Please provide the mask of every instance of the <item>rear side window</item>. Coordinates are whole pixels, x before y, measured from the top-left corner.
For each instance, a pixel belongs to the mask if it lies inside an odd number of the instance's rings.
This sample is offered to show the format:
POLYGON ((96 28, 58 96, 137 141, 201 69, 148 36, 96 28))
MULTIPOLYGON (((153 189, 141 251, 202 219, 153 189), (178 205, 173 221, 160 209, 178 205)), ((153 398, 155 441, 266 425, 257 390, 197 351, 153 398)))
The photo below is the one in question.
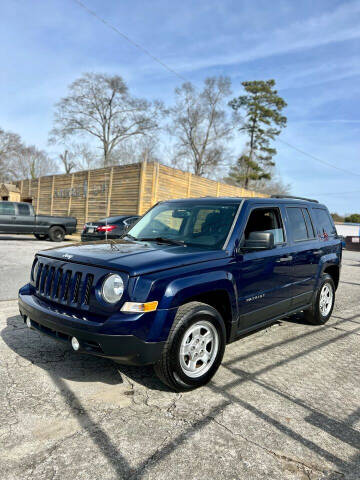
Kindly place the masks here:
POLYGON ((329 214, 327 210, 318 208, 313 208, 315 219, 319 234, 323 236, 335 235, 336 231, 329 214))
POLYGON ((30 214, 30 209, 29 205, 25 204, 18 204, 18 214, 20 215, 29 216, 30 214))
POLYGON ((13 203, 9 203, 5 201, 0 201, 0 215, 15 215, 15 207, 13 203))
POLYGON ((292 239, 295 241, 299 241, 308 240, 309 236, 308 235, 308 230, 302 208, 298 207, 288 207, 287 212, 290 224, 292 239))

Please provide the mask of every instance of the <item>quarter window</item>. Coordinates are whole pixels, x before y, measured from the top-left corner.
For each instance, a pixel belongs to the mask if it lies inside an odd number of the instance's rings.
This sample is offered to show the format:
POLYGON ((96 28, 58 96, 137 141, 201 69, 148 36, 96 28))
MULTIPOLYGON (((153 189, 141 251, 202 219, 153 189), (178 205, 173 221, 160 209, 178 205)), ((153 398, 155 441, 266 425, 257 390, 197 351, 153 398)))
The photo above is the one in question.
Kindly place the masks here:
POLYGON ((9 203, 5 201, 1 201, 0 204, 0 215, 15 215, 15 207, 13 203, 9 203))
POLYGON ((318 229, 319 233, 321 236, 326 235, 334 235, 336 232, 335 228, 330 218, 330 216, 328 212, 324 209, 316 208, 314 208, 313 211, 315 215, 316 222, 318 229))

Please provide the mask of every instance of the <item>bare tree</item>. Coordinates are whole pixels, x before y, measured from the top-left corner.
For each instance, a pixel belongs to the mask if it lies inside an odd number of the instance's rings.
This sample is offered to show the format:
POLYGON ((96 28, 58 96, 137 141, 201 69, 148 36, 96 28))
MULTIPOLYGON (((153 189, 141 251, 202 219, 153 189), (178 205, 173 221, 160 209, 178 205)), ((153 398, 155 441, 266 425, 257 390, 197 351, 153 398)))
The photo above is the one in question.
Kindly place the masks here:
POLYGON ((0 181, 6 181, 11 180, 12 175, 11 171, 11 166, 10 164, 12 160, 24 147, 24 145, 19 135, 11 132, 5 131, 0 128, 0 181))
POLYGON ((66 174, 76 171, 86 170, 98 167, 100 167, 102 163, 99 158, 99 156, 95 154, 94 149, 91 149, 87 144, 83 143, 68 143, 64 146, 64 150, 58 155, 64 170, 66 174))
POLYGON ((36 146, 33 145, 29 146, 25 146, 14 155, 13 155, 9 164, 9 169, 12 179, 20 179, 29 178, 34 179, 42 176, 56 173, 58 169, 55 161, 51 159, 45 151, 39 150, 36 146))
POLYGON ((224 161, 226 153, 226 142, 232 136, 232 126, 225 109, 225 100, 231 93, 231 83, 228 77, 210 77, 205 79, 203 90, 199 92, 190 82, 186 83, 175 89, 176 100, 175 104, 170 110, 171 122, 168 128, 169 132, 176 137, 176 157, 186 162, 189 170, 198 175, 209 174, 224 161))
POLYGON ((73 152, 71 152, 67 149, 65 149, 61 154, 60 152, 59 157, 63 165, 66 174, 68 174, 75 170, 76 166, 76 162, 74 161, 74 157, 73 152))
POLYGON ((139 99, 131 96, 123 79, 119 76, 112 76, 104 74, 86 73, 70 85, 68 95, 60 100, 56 106, 54 127, 50 134, 50 142, 66 141, 70 137, 85 135, 90 135, 100 143, 102 149, 104 166, 111 164, 111 157, 114 150, 122 141, 137 136, 148 135, 158 127, 159 118, 163 110, 160 102, 151 103, 143 99, 139 99))

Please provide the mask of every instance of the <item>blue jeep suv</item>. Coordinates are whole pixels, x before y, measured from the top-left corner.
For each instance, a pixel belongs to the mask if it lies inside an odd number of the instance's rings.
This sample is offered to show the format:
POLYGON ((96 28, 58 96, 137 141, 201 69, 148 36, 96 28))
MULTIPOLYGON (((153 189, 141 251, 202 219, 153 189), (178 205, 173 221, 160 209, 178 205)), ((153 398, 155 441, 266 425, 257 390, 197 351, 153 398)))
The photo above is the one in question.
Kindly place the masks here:
POLYGON ((307 319, 315 325, 325 324, 332 312, 341 266, 342 246, 327 208, 313 200, 277 196, 270 198, 201 198, 165 201, 154 205, 121 240, 71 245, 39 252, 35 257, 32 268, 30 282, 19 290, 19 307, 21 315, 28 326, 72 346, 74 350, 109 358, 121 363, 135 365, 153 364, 160 379, 177 391, 195 388, 209 381, 220 365, 226 344, 249 332, 295 312, 304 311, 307 319))

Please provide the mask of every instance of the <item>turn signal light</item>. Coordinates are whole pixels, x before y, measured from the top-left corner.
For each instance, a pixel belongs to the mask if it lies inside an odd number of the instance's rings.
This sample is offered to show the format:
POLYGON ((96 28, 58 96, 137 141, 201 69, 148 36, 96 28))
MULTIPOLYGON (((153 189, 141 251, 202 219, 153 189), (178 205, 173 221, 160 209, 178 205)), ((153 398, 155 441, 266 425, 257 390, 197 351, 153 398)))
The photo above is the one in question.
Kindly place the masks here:
POLYGON ((142 313, 154 311, 156 310, 158 305, 158 301, 154 301, 150 302, 143 303, 129 302, 125 302, 121 309, 121 311, 129 313, 142 313))

